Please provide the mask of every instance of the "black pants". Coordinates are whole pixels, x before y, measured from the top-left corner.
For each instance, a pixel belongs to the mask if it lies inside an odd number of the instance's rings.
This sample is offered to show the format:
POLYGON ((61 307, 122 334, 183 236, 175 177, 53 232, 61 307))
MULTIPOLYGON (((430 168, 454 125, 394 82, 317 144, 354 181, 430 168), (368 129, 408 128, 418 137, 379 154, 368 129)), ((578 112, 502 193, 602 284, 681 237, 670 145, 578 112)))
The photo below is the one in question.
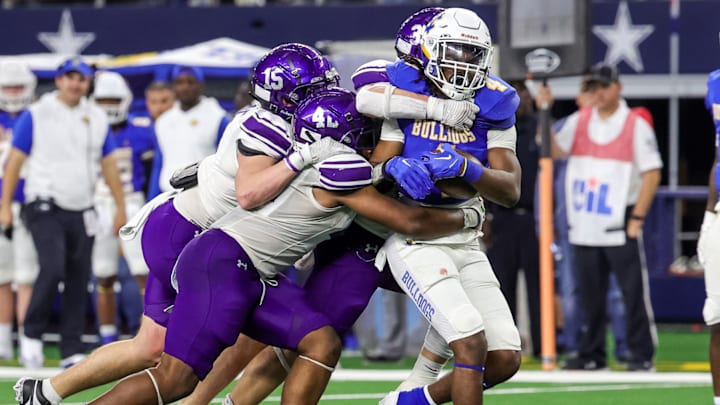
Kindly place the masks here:
POLYGON ((40 270, 34 286, 24 325, 24 333, 27 337, 39 339, 46 330, 60 282, 64 282, 64 288, 60 321, 60 352, 62 359, 78 353, 84 353, 85 347, 80 338, 86 326, 86 314, 88 295, 87 287, 91 271, 91 255, 94 239, 86 234, 82 212, 62 210, 56 206, 47 211, 40 211, 30 204, 23 207, 23 217, 32 236, 38 254, 40 270))
POLYGON ((530 324, 530 330, 534 356, 539 357, 541 352, 540 329, 539 272, 539 247, 536 232, 534 214, 532 210, 514 209, 507 210, 499 209, 494 211, 492 225, 492 244, 487 252, 488 257, 498 280, 502 291, 514 316, 516 316, 517 289, 518 273, 521 268, 524 273, 528 297, 530 324))
POLYGON ((581 308, 584 315, 585 323, 581 329, 579 344, 579 354, 581 358, 606 364, 606 327, 607 323, 606 301, 610 272, 614 272, 621 290, 626 311, 627 342, 633 361, 641 362, 653 360, 655 349, 652 329, 654 322, 649 302, 649 294, 646 271, 642 266, 638 240, 628 238, 625 246, 603 247, 574 246, 574 260, 573 267, 579 287, 581 308))

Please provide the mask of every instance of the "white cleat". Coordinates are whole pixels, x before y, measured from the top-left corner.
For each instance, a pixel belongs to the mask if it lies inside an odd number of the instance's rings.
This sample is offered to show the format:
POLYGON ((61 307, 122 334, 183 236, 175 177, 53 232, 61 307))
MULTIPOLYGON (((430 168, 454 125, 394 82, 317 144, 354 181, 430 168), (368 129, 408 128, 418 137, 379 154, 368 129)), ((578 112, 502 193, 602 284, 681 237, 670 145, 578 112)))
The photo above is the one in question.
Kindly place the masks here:
POLYGON ((44 360, 43 348, 43 344, 42 340, 38 339, 29 338, 22 334, 20 336, 20 349, 19 362, 26 368, 31 369, 42 368, 44 360))

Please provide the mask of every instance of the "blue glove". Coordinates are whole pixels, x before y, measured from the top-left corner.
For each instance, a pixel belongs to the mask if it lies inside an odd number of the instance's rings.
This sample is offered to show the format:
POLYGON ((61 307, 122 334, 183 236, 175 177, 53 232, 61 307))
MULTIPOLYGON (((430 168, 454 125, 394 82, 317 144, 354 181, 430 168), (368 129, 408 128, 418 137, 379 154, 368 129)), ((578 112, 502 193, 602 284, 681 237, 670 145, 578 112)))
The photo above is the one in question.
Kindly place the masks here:
POLYGON ((408 195, 414 200, 422 199, 430 193, 434 185, 429 173, 423 163, 416 159, 407 158, 396 156, 387 161, 383 166, 383 172, 393 178, 408 195))
POLYGON ((435 151, 430 152, 426 152, 421 155, 421 160, 430 173, 434 181, 450 178, 461 178, 471 183, 477 180, 482 174, 483 166, 476 162, 470 161, 464 156, 457 152, 452 144, 446 143, 441 143, 435 151))

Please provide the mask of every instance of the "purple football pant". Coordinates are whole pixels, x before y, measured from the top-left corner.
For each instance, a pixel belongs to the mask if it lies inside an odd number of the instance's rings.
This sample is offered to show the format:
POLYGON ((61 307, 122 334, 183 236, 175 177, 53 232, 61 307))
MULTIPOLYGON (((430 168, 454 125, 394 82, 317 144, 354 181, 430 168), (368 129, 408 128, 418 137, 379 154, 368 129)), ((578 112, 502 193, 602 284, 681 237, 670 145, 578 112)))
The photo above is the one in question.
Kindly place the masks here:
POLYGON ((253 264, 241 246, 231 237, 219 229, 211 229, 192 240, 182 252, 175 267, 179 290, 169 321, 165 343, 165 352, 187 363, 200 379, 204 379, 211 369, 215 360, 225 348, 233 345, 241 333, 268 344, 294 350, 302 339, 309 333, 329 324, 326 317, 312 308, 306 300, 306 291, 283 277, 276 278, 277 284, 261 280, 253 264))
POLYGON ((160 325, 166 326, 169 318, 169 311, 175 300, 176 293, 171 284, 171 273, 181 251, 202 229, 189 221, 174 209, 173 201, 169 200, 155 209, 148 218, 143 230, 141 240, 144 257, 149 269, 144 300, 144 313, 160 325))
POLYGON ((402 292, 389 271, 378 271, 374 264, 376 254, 385 241, 361 227, 353 223, 343 234, 319 245, 315 250, 315 268, 304 287, 311 305, 330 319, 331 325, 339 335, 345 334, 353 325, 366 307, 376 288, 381 287, 402 292))

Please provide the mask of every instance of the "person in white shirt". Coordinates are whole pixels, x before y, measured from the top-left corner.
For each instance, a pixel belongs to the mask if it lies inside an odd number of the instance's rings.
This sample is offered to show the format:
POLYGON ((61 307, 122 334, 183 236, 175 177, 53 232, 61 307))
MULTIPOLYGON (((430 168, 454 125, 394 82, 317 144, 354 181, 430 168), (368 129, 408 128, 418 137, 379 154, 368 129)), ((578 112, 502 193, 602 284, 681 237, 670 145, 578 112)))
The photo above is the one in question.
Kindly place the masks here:
MULTIPOLYGON (((628 363, 628 371, 648 371, 653 369, 656 340, 653 314, 649 302, 649 289, 642 257, 642 227, 661 178, 662 163, 654 131, 645 119, 629 108, 622 96, 617 67, 601 63, 593 66, 589 71, 588 84, 595 97, 595 106, 580 109, 569 117, 555 138, 552 157, 568 156, 567 171, 565 184, 569 240, 574 250, 573 266, 579 287, 581 302, 586 327, 582 329, 578 346, 579 356, 567 361, 564 367, 568 369, 598 370, 607 367, 605 344, 606 314, 606 299, 610 272, 615 273, 622 293, 626 311, 627 339, 631 357, 628 363)), ((537 96, 551 98, 548 87, 544 86, 537 96)))
POLYGON ((190 66, 176 66, 171 73, 173 87, 177 100, 171 109, 165 112, 156 119, 155 126, 157 145, 149 195, 149 199, 162 192, 172 190, 169 180, 174 171, 187 165, 198 161, 214 153, 225 129, 229 121, 225 110, 221 107, 216 99, 203 96, 204 75, 199 68, 190 66))
POLYGON ((20 361, 27 367, 40 367, 44 361, 41 337, 48 324, 59 282, 64 282, 62 312, 60 322, 60 341, 61 366, 67 367, 82 359, 85 348, 80 338, 84 329, 87 298, 87 286, 91 270, 91 253, 98 222, 92 205, 98 174, 101 170, 117 206, 113 221, 115 233, 126 221, 124 197, 116 162, 113 154, 114 146, 105 112, 85 98, 94 70, 78 57, 66 60, 58 69, 54 80, 58 91, 46 94, 21 115, 16 124, 13 143, 5 173, 0 211, 0 224, 7 227, 12 225, 11 199, 16 189, 21 168, 26 170, 25 194, 27 200, 20 213, 32 236, 39 255, 40 271, 34 287, 20 339, 20 361))

